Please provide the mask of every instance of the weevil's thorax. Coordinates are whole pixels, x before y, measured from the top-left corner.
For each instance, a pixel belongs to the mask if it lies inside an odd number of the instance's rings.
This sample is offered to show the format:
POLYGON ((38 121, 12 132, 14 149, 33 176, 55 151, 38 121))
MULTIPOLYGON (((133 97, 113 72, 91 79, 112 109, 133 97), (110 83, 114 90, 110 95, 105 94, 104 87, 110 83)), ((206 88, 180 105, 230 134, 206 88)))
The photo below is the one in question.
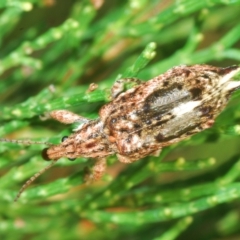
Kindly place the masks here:
POLYGON ((190 67, 184 66, 176 67, 157 77, 127 91, 119 95, 116 99, 102 107, 100 111, 100 117, 104 124, 104 131, 109 138, 116 143, 119 153, 124 154, 128 154, 139 151, 144 148, 158 149, 161 147, 166 146, 185 138, 212 126, 216 117, 222 110, 225 106, 231 93, 237 86, 231 86, 230 77, 227 76, 229 72, 233 71, 236 67, 226 68, 219 68, 206 65, 195 65, 190 67))
POLYGON ((64 140, 61 144, 53 146, 47 149, 46 153, 49 159, 54 159, 56 160, 62 157, 66 157, 72 159, 79 157, 94 158, 99 158, 107 156, 113 154, 113 150, 111 149, 111 145, 103 132, 103 126, 102 122, 98 118, 98 120, 89 121, 83 125, 72 134, 64 140))

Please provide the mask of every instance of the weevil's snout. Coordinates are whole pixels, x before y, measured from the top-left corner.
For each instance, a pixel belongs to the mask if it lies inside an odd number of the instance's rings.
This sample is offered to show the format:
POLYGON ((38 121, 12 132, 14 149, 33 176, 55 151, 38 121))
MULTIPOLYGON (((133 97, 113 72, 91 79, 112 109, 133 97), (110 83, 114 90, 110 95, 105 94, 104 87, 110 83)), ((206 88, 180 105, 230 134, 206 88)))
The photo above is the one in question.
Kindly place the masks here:
POLYGON ((42 158, 47 161, 51 160, 55 160, 56 161, 61 158, 63 157, 67 157, 68 159, 72 161, 76 159, 75 154, 72 148, 72 146, 67 147, 67 148, 61 144, 57 145, 55 145, 48 148, 43 149, 42 152, 42 158))
POLYGON ((43 149, 41 154, 43 159, 47 161, 50 161, 52 159, 49 157, 48 150, 50 148, 47 148, 43 149))
POLYGON ((42 150, 42 155, 43 159, 47 161, 54 160, 55 160, 55 161, 59 159, 63 156, 61 152, 60 150, 59 152, 58 145, 54 146, 51 147, 47 148, 46 148, 42 150))

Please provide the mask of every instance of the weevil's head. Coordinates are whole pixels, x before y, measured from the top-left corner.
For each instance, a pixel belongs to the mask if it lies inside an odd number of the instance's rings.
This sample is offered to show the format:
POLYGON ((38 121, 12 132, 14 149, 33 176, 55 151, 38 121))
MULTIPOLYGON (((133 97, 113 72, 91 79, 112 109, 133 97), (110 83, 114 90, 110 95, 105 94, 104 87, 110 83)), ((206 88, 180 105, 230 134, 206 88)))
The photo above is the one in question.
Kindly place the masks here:
POLYGON ((51 146, 42 150, 42 155, 43 159, 48 161, 51 160, 57 161, 59 159, 63 157, 67 157, 68 159, 72 161, 76 159, 76 155, 73 144, 68 144, 68 140, 67 142, 68 137, 64 136, 62 139, 62 143, 60 144, 51 146))

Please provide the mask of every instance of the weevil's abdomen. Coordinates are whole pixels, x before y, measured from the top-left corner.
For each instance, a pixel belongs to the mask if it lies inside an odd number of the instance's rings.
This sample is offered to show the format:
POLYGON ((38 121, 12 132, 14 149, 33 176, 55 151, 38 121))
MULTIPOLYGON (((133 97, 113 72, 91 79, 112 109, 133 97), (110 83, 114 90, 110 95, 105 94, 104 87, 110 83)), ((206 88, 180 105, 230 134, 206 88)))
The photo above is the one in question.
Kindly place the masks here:
POLYGON ((235 66, 226 68, 220 68, 207 65, 195 65, 191 66, 182 66, 176 67, 157 77, 127 91, 121 94, 111 102, 103 106, 100 111, 100 118, 105 124, 104 132, 115 142, 119 153, 125 155, 130 155, 136 152, 140 152, 140 149, 146 149, 146 155, 148 150, 156 149, 172 144, 212 126, 216 117, 224 108, 228 100, 231 93, 240 86, 240 82, 231 81, 231 79, 240 68, 235 66))

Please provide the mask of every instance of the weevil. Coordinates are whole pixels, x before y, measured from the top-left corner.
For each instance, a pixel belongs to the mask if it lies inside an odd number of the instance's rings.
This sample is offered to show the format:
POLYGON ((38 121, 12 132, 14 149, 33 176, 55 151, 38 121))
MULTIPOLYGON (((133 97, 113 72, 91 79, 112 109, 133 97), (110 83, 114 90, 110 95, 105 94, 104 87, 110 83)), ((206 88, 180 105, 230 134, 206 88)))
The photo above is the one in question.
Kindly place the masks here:
POLYGON ((119 161, 125 163, 131 163, 150 155, 158 156, 162 148, 178 142, 208 128, 212 127, 216 118, 225 107, 232 93, 240 87, 240 81, 232 81, 233 76, 240 71, 240 67, 234 66, 223 68, 206 65, 200 65, 186 66, 184 65, 175 67, 160 75, 146 82, 143 82, 135 78, 120 79, 115 82, 111 90, 111 101, 100 108, 99 113, 99 118, 95 120, 91 120, 78 115, 67 110, 55 110, 49 113, 52 118, 62 123, 69 124, 76 123, 82 123, 69 137, 64 137, 62 143, 55 145, 49 144, 49 147, 43 150, 43 157, 49 160, 53 160, 53 163, 35 175, 23 185, 15 200, 17 200, 26 187, 55 162, 62 157, 66 157, 72 160, 79 157, 92 158, 96 160, 90 174, 86 175, 86 181, 91 181, 99 179, 105 171, 106 165, 106 158, 110 155, 116 154, 119 161), (133 87, 125 91, 125 86, 131 82, 133 87))

